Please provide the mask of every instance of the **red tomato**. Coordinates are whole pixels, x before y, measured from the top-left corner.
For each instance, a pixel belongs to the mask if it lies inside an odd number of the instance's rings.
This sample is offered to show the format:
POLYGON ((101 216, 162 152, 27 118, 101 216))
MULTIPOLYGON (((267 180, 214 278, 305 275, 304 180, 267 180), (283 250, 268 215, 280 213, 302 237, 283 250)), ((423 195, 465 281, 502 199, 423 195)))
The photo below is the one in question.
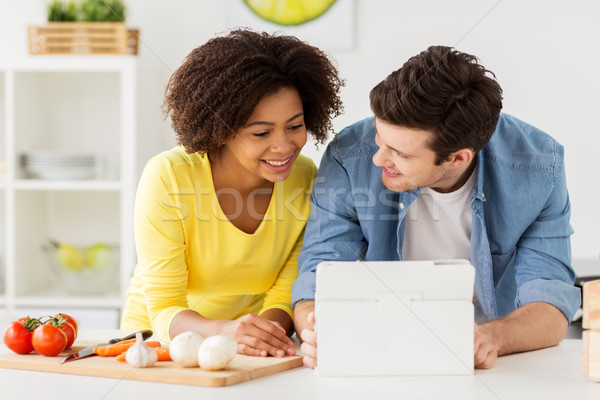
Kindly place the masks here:
POLYGON ((63 331, 66 335, 67 337, 67 341, 65 349, 70 349, 73 344, 76 338, 76 334, 75 330, 72 325, 68 322, 63 322, 58 328, 63 331))
POLYGON ((70 323, 73 327, 76 335, 78 334, 78 324, 74 318, 64 313, 59 313, 54 316, 54 318, 58 318, 62 316, 62 317, 66 319, 66 322, 70 323))
POLYGON ((31 352, 34 348, 32 344, 32 333, 22 321, 14 321, 9 324, 5 330, 3 339, 6 346, 12 351, 18 354, 26 354, 31 352))
POLYGON ((32 342, 35 350, 39 353, 46 356, 55 356, 62 352, 66 348, 67 340, 67 334, 54 325, 45 324, 37 327, 33 332, 32 342))

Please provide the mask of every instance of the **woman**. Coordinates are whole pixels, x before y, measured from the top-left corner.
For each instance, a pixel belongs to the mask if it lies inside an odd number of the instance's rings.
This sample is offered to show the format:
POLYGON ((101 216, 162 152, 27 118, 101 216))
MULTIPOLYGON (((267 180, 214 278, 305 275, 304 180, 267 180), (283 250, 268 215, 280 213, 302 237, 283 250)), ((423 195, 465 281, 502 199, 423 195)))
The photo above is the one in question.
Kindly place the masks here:
POLYGON ((190 329, 206 337, 215 334, 230 335, 238 341, 238 353, 256 356, 281 356, 294 354, 293 344, 288 336, 293 332, 290 298, 292 285, 297 276, 297 256, 301 249, 305 223, 310 213, 309 197, 316 170, 313 162, 299 154, 307 139, 308 131, 322 144, 331 128, 330 117, 339 115, 342 109, 338 91, 343 84, 331 62, 323 52, 293 37, 261 34, 246 30, 236 30, 223 37, 214 38, 191 52, 168 82, 164 107, 170 117, 180 146, 152 158, 143 172, 136 195, 135 230, 138 260, 127 296, 121 323, 123 329, 152 328, 159 338, 167 340, 190 329))

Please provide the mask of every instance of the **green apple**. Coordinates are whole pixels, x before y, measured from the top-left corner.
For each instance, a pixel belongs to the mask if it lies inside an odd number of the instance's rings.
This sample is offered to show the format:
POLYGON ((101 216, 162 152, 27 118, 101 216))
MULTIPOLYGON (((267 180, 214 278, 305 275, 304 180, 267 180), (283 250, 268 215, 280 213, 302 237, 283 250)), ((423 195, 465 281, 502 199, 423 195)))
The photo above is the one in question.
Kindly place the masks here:
POLYGON ((105 270, 109 268, 113 265, 114 261, 114 253, 110 245, 102 242, 98 242, 93 244, 86 249, 85 254, 86 265, 91 269, 97 271, 101 271, 105 270))
POLYGON ((73 271, 80 271, 84 264, 84 259, 83 255, 81 251, 75 247, 67 243, 59 243, 56 252, 56 256, 59 263, 67 269, 73 271))

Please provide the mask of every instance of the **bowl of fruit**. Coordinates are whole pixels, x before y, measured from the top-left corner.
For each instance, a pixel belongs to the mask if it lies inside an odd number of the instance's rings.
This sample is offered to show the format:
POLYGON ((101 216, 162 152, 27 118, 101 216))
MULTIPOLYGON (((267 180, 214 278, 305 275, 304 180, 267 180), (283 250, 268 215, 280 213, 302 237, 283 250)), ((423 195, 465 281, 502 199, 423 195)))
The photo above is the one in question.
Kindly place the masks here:
POLYGON ((63 288, 68 294, 87 295, 95 295, 118 291, 118 274, 119 250, 118 246, 102 242, 97 242, 86 245, 79 245, 52 240, 41 246, 52 272, 52 276, 57 287, 63 288))

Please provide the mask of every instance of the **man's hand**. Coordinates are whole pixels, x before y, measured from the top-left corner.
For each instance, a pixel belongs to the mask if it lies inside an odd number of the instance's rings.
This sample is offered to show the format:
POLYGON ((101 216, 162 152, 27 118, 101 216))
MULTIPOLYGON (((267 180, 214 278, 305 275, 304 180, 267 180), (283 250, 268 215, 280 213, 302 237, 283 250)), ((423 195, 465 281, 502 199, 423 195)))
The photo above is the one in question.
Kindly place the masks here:
POLYGON ((498 352, 496 347, 489 339, 486 334, 482 333, 478 328, 477 323, 474 326, 474 364, 475 368, 484 369, 488 369, 492 367, 495 363, 498 357, 498 352))
POLYGON ((301 345, 301 350, 304 354, 303 362, 306 367, 315 368, 317 364, 317 337, 316 333, 314 329, 315 319, 315 315, 314 310, 307 315, 307 322, 311 327, 303 329, 301 333, 302 344, 301 345))
POLYGON ((303 300, 295 304, 294 311, 294 325, 299 336, 302 341, 301 350, 304 354, 303 363, 307 366, 313 368, 317 366, 317 341, 315 329, 315 324, 314 301, 310 300, 303 300))
POLYGON ((506 316, 480 325, 475 325, 474 346, 474 363, 476 368, 488 369, 493 366, 498 356, 539 349, 557 345, 565 336, 568 325, 568 321, 560 310, 547 303, 541 302, 535 302, 522 306, 506 316))

